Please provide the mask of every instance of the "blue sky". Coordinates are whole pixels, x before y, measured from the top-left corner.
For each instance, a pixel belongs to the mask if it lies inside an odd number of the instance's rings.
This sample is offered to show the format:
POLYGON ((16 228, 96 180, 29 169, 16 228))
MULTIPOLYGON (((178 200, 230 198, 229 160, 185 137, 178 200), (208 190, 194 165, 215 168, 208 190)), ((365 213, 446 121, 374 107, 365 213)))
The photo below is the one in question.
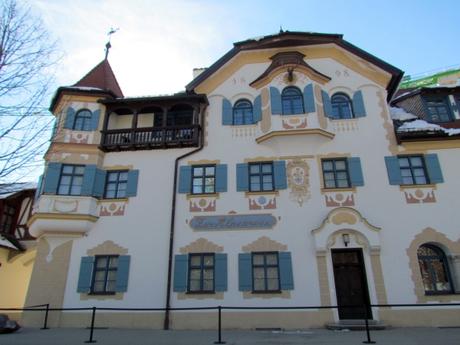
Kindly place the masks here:
POLYGON ((232 43, 251 37, 276 33, 282 25, 284 30, 335 33, 343 34, 346 40, 388 62, 410 74, 415 74, 453 65, 460 65, 459 26, 460 1, 435 0, 389 1, 354 0, 340 1, 311 0, 297 1, 234 1, 178 0, 163 1, 143 0, 81 0, 77 1, 47 0, 36 0, 30 4, 43 17, 48 28, 59 41, 65 56, 58 71, 57 82, 61 85, 67 85, 75 82, 102 59, 107 30, 111 27, 121 28, 112 38, 112 48, 109 59, 123 89, 127 95, 143 95, 169 93, 181 90, 191 79, 192 67, 207 67, 232 47, 232 43))

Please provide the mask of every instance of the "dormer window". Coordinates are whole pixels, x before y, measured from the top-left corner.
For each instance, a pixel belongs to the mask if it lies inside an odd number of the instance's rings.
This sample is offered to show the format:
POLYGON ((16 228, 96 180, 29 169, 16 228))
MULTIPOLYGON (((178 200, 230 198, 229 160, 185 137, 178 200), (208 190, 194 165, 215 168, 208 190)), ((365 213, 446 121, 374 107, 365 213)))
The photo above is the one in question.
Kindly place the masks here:
POLYGON ((253 114, 253 107, 251 102, 247 100, 243 99, 242 100, 238 100, 235 104, 233 108, 233 125, 243 125, 252 124, 254 123, 253 114))
POLYGON ((354 117, 353 113, 352 104, 350 98, 346 95, 342 93, 337 93, 332 96, 331 100, 331 104, 332 108, 333 118, 338 119, 350 119, 354 117))
POLYGON ((86 131, 90 131, 93 130, 92 127, 92 112, 87 109, 83 109, 79 111, 78 111, 75 117, 75 118, 72 130, 86 131))
POLYGON ((303 96, 301 91, 295 87, 288 87, 283 90, 281 97, 282 103, 282 114, 284 115, 303 114, 304 112, 303 96))
POLYGON ((447 97, 443 96, 429 96, 425 98, 427 112, 427 116, 429 121, 438 123, 443 122, 448 122, 453 121, 453 115, 449 106, 447 97))

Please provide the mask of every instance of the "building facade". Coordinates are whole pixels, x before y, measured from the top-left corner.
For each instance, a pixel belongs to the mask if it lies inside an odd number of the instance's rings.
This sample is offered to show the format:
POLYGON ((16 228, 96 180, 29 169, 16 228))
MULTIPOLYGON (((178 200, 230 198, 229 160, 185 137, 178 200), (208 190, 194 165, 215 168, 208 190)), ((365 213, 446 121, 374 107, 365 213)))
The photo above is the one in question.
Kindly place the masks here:
POLYGON ((13 183, 0 185, 0 280, 1 282, 0 305, 5 308, 15 307, 24 305, 31 274, 35 257, 36 239, 30 235, 27 223, 32 214, 36 189, 36 183, 13 183))
MULTIPOLYGON (((225 314, 225 328, 281 327, 286 328, 320 327, 340 320, 370 318, 393 325, 458 325, 459 309, 438 307, 423 309, 368 307, 372 304, 459 302, 460 276, 459 232, 454 217, 456 200, 459 142, 457 135, 435 139, 399 140, 388 105, 402 77, 402 71, 343 40, 342 35, 281 32, 276 35, 235 43, 230 51, 186 86, 186 92, 162 97, 124 98, 106 59, 75 85, 58 89, 50 108, 57 118, 57 127, 46 157, 47 162, 35 213, 29 223, 31 234, 38 239, 37 254, 26 301, 27 305, 49 303, 54 307, 167 307, 244 306, 248 307, 341 306, 338 310, 322 309, 303 311, 233 311, 225 314), (348 305, 363 305, 355 308, 344 308, 348 305)), ((136 312, 101 313, 98 317, 111 326, 161 327, 205 329, 215 327, 215 312, 136 312)), ((88 313, 54 312, 49 322, 62 326, 80 326, 87 323, 88 313)), ((37 314, 24 315, 25 324, 38 324, 37 314)))

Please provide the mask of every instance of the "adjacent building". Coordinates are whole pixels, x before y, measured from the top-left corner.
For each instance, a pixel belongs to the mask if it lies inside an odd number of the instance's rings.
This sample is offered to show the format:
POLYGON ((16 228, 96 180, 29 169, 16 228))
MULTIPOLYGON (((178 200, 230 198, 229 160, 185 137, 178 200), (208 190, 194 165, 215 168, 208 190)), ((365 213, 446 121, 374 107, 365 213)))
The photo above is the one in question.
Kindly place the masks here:
MULTIPOLYGON (((459 309, 426 307, 421 309, 373 307, 369 304, 459 302, 460 262, 459 231, 455 216, 457 201, 460 142, 458 134, 433 136, 426 131, 407 138, 405 127, 415 116, 392 115, 388 106, 404 73, 343 39, 342 35, 292 32, 281 33, 235 43, 229 52, 194 78, 182 93, 166 96, 134 98, 124 96, 106 59, 73 86, 59 88, 50 107, 58 123, 48 152, 35 212, 29 222, 31 235, 37 238, 36 256, 26 300, 27 305, 49 303, 54 307, 117 307, 288 306, 340 306, 339 310, 226 311, 224 326, 230 328, 281 327, 288 328, 319 327, 346 319, 370 318, 396 326, 458 325, 459 309), (350 304, 364 307, 345 308, 350 304)), ((215 312, 170 312, 103 312, 99 319, 111 326, 162 327, 206 329, 215 327, 215 312)), ((87 312, 54 312, 49 321, 58 326, 83 326, 89 321, 87 312)), ((36 313, 23 316, 28 326, 41 322, 36 313)), ((458 110, 451 115, 458 119, 458 110)))

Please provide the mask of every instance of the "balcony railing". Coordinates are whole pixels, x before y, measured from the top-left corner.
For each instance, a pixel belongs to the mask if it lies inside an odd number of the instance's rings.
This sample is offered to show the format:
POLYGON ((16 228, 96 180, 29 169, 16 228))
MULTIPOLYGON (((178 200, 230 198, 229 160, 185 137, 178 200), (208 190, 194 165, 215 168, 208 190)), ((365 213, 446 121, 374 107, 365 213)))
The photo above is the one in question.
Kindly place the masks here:
POLYGON ((117 129, 102 131, 102 137, 101 146, 104 151, 140 149, 158 149, 184 147, 197 146, 199 141, 200 129, 200 125, 189 125, 185 126, 163 127, 154 127, 130 129, 117 129))

